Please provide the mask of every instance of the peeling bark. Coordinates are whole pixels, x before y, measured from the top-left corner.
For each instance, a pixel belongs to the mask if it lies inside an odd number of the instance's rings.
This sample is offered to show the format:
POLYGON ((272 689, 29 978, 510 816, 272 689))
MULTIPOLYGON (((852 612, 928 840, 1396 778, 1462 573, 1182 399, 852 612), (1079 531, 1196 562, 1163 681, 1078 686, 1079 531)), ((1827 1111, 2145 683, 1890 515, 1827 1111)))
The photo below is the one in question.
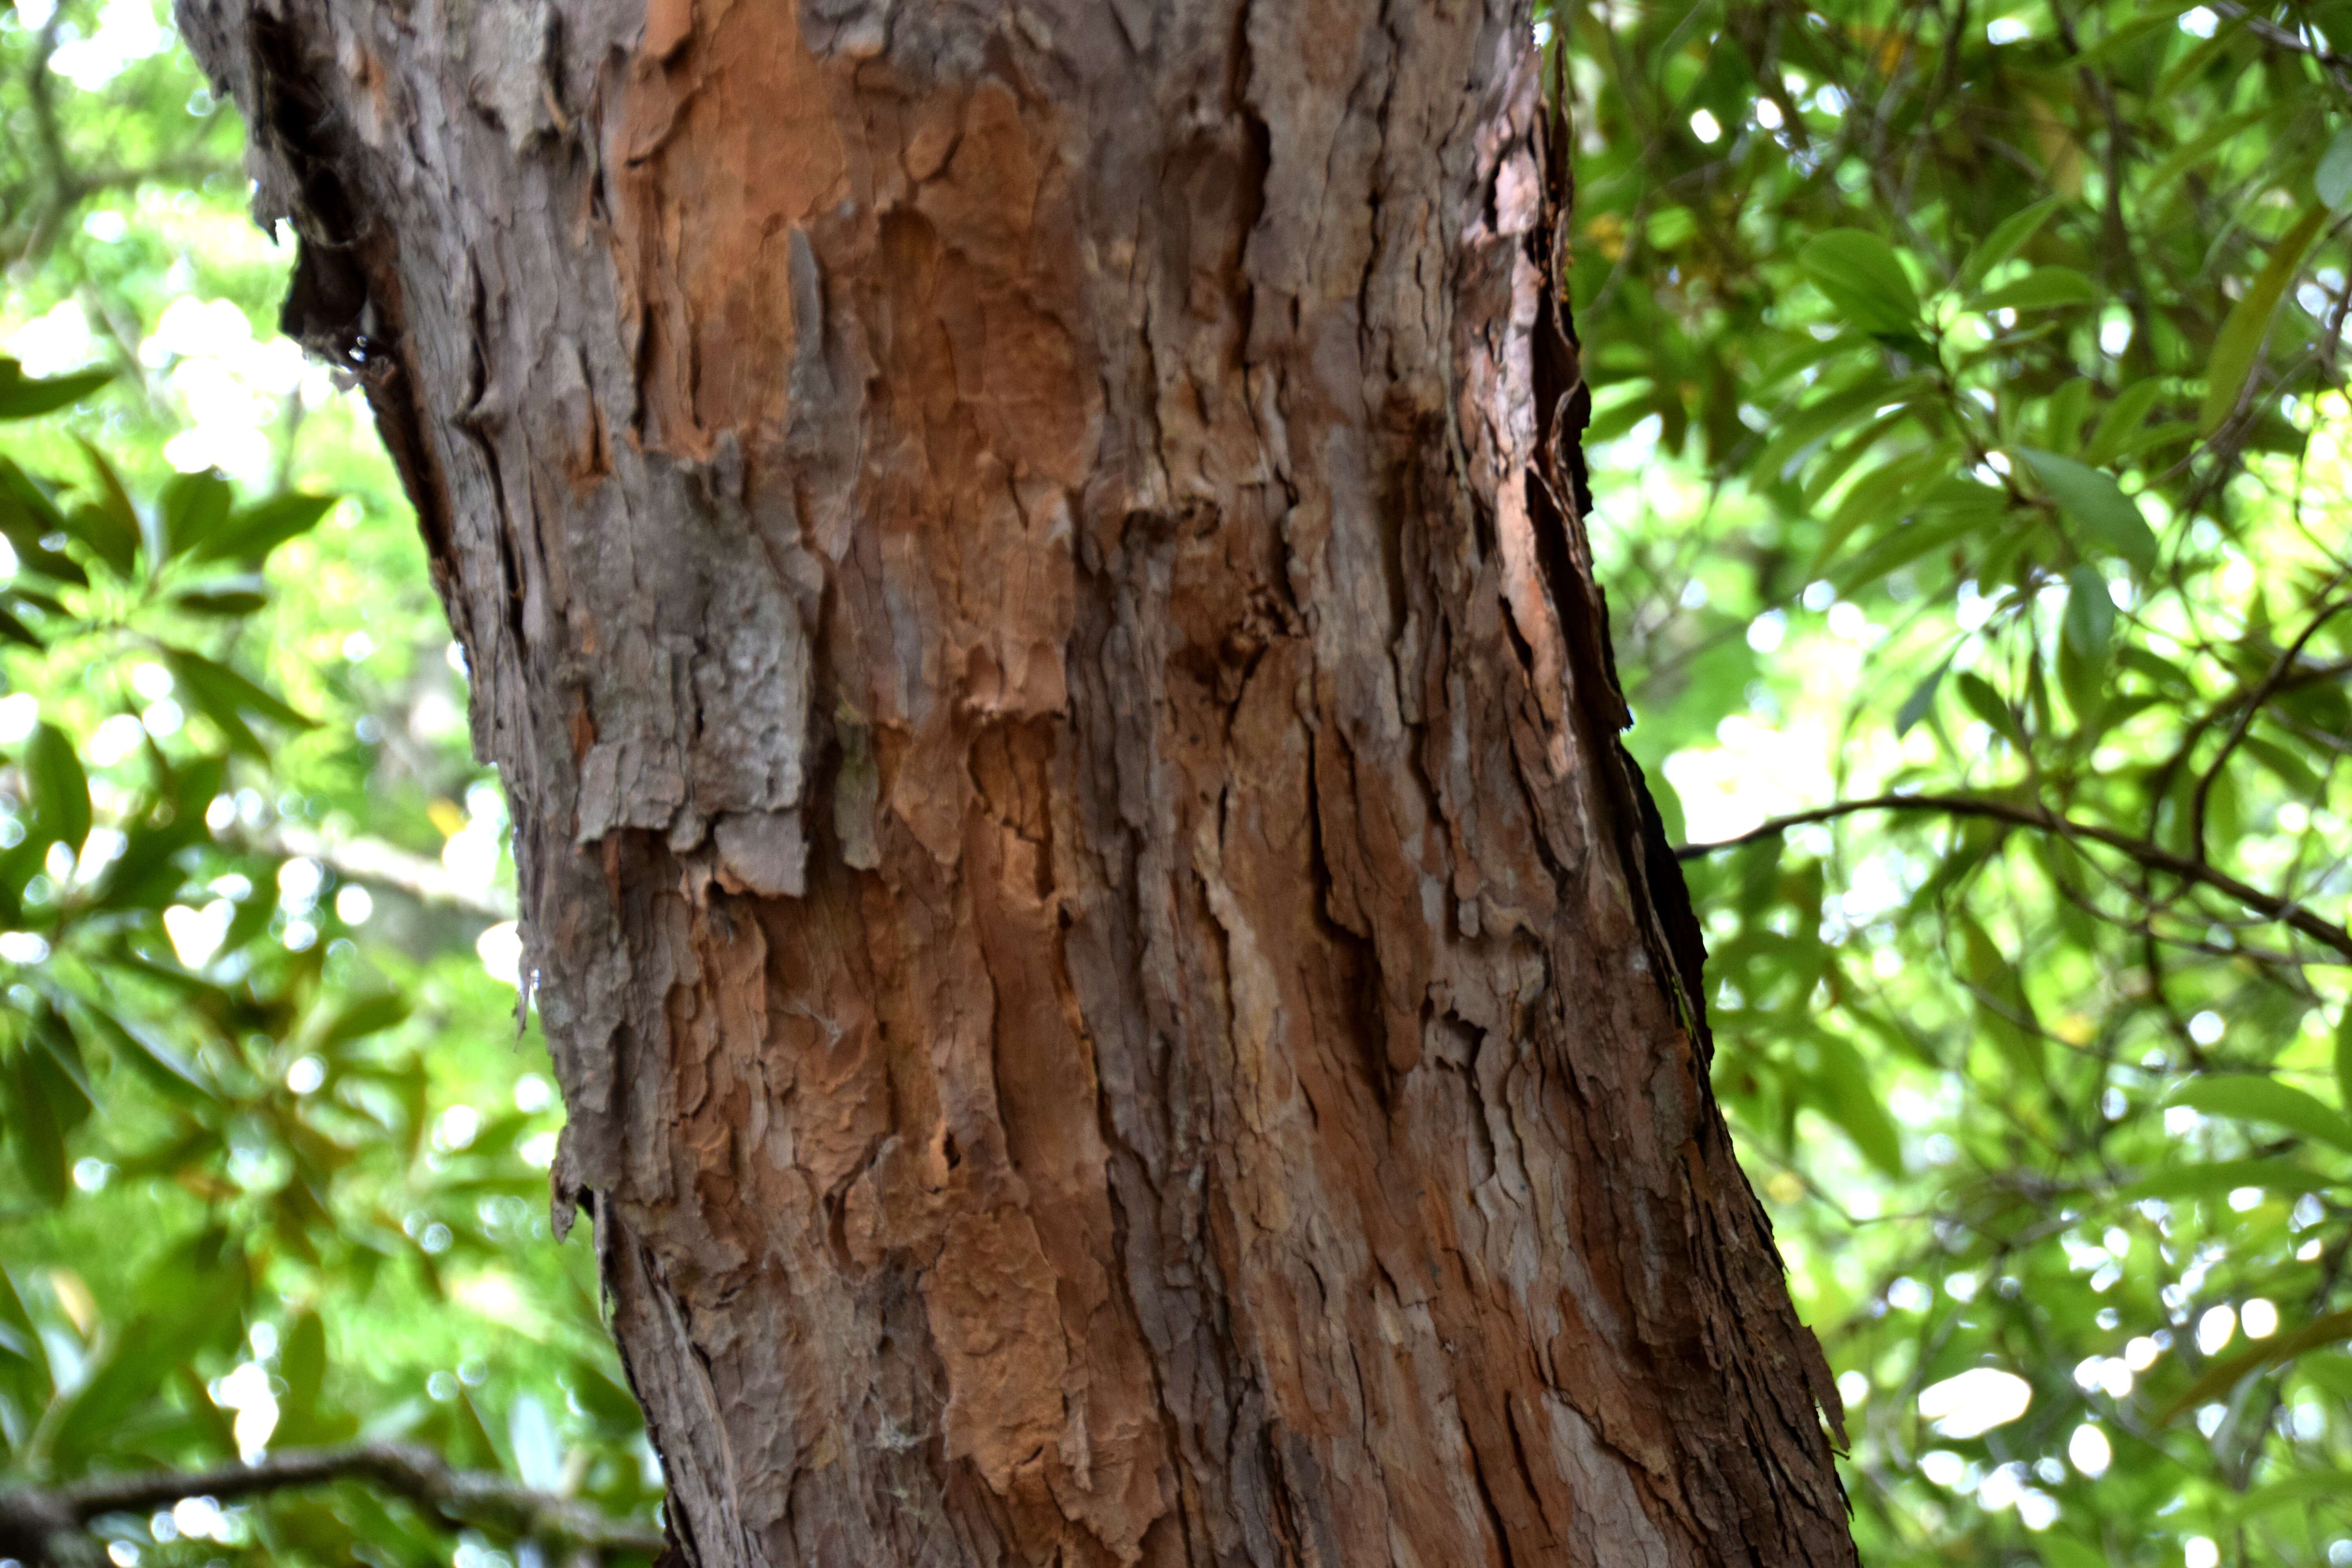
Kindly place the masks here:
POLYGON ((1697 930, 1619 731, 1625 721, 1580 525, 1582 391, 1559 280, 1566 180, 1514 0, 904 4, 869 0, 180 0, 191 41, 253 123, 260 210, 303 237, 288 323, 366 382, 474 673, 476 738, 512 795, 530 967, 569 1108, 557 1202, 593 1205, 616 1331, 667 1467, 676 1540, 700 1564, 1832 1564, 1854 1561, 1830 1449, 1837 1401, 1708 1092, 1697 930))

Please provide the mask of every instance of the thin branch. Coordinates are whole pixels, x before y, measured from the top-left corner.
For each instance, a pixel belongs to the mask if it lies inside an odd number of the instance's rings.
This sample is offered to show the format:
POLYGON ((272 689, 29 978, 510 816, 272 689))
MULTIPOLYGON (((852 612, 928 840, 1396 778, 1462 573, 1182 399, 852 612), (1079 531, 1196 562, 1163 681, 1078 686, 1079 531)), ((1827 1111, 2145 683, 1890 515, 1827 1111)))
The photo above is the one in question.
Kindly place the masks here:
POLYGON ((0 1551, 37 1564, 86 1560, 86 1527, 104 1515, 146 1513, 193 1497, 232 1499, 346 1480, 365 1481, 412 1501, 452 1528, 486 1526, 518 1538, 604 1553, 658 1555, 667 1548, 664 1533, 642 1523, 613 1518, 587 1505, 487 1473, 454 1470, 430 1449, 384 1443, 278 1452, 258 1461, 195 1471, 165 1471, 97 1478, 52 1489, 22 1489, 0 1493, 0 1551))
POLYGON ((2281 921, 2352 961, 2352 931, 2326 921, 2294 900, 2261 890, 2207 864, 2167 850, 2156 844, 2104 826, 2066 818, 2038 806, 1980 796, 1888 795, 1834 804, 1769 820, 1750 831, 1727 839, 1677 847, 1677 860, 1692 860, 1784 833, 1791 828, 1866 812, 1922 813, 1994 820, 2096 843, 2123 854, 2146 868, 2211 888, 2269 919, 2281 921))
POLYGON ((232 828, 223 835, 224 846, 268 855, 308 858, 317 860, 341 879, 402 892, 423 902, 455 908, 498 922, 516 919, 515 897, 502 889, 457 878, 438 859, 410 851, 378 838, 333 837, 283 820, 257 829, 232 828))
POLYGON ((2340 89, 2352 96, 2352 59, 2315 43, 2301 31, 2291 30, 2231 0, 2218 0, 2213 8, 2225 17, 2243 22, 2249 32, 2278 49, 2308 57, 2322 68, 2340 89))
POLYGON ((64 17, 63 6, 56 6, 40 29, 26 63, 24 85, 33 113, 34 132, 29 144, 36 149, 48 193, 37 210, 22 257, 36 262, 44 255, 67 205, 70 173, 49 76, 50 63, 58 46, 64 17))
POLYGON ((51 68, 66 18, 63 6, 57 6, 37 34, 21 84, 32 115, 32 134, 26 140, 44 191, 31 205, 26 238, 16 260, 37 264, 46 255, 72 210, 87 197, 107 191, 133 189, 152 180, 195 185, 216 174, 235 175, 236 167, 196 151, 168 154, 138 167, 117 165, 86 173, 77 171, 68 149, 64 123, 58 110, 51 68))
POLYGON ((199 185, 212 177, 235 178, 242 174, 236 164, 199 152, 167 155, 143 164, 103 168, 72 176, 68 188, 76 199, 112 190, 131 189, 149 183, 165 183, 176 185, 199 185))
POLYGON ((2210 792, 2231 756, 2245 738, 2257 714, 2283 689, 2315 635, 2334 616, 2352 607, 2352 597, 2324 605, 2294 641, 2279 654, 2271 670, 2248 699, 2216 756, 2197 783, 2192 796, 2190 815, 2190 842, 2199 861, 2205 860, 2206 826, 2210 792))

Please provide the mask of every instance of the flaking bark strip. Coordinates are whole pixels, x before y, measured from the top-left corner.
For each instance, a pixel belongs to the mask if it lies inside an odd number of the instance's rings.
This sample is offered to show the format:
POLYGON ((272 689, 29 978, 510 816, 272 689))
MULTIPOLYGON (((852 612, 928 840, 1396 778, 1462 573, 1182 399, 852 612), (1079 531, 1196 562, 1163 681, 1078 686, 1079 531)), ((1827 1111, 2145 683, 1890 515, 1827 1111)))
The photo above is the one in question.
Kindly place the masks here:
POLYGON ((1538 433, 1529 500, 1549 581, 1570 652, 1570 686, 1594 732, 1614 804, 1615 841, 1632 896, 1642 905, 1651 971, 1686 1022, 1705 1063, 1712 1060, 1713 1042, 1706 1017, 1704 937, 1646 779, 1620 736, 1633 722, 1616 670, 1605 594, 1598 584, 1583 521, 1592 503, 1581 442, 1591 407, 1568 294, 1573 188, 1563 87, 1555 78, 1536 146, 1545 185, 1544 222, 1528 241, 1545 282, 1534 342, 1534 388, 1538 433))

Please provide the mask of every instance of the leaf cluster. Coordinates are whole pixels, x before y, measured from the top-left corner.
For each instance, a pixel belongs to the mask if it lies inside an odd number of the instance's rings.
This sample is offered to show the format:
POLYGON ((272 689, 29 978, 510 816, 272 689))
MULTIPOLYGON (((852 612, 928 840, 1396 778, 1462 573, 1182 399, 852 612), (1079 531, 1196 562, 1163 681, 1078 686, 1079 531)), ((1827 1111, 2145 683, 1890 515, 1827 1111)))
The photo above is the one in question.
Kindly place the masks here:
MULTIPOLYGON (((587 1282, 556 1266, 554 1310, 517 1300, 504 1309, 552 1352, 568 1442, 542 1394, 515 1391, 499 1420, 478 1391, 489 1368, 478 1352, 405 1398, 389 1397, 355 1335, 367 1317, 479 1295, 513 1252, 545 1237, 545 1178, 520 1151, 551 1147, 543 1091, 502 1116, 445 1109, 418 1039, 458 1021, 395 952, 359 953, 358 927, 322 866, 272 841, 257 788, 278 771, 286 739, 315 725, 250 667, 255 620, 271 607, 270 556, 321 522, 335 499, 292 489, 246 501, 215 472, 178 474, 143 504, 96 445, 81 444, 82 474, 63 481, 0 457, 0 531, 16 557, 0 594, 11 692, 0 708, 0 1128, 19 1197, 0 1217, 0 1462, 18 1484, 57 1489, 125 1469, 196 1469, 276 1449, 395 1439, 625 1518, 658 1495, 642 1460, 642 1417, 614 1371, 587 1282)), ((269 1493, 236 1506, 96 1521, 121 1554, 386 1563, 439 1560, 447 1516, 367 1485, 364 1474, 327 1491, 269 1493)), ((37 379, 0 358, 0 422, 58 414, 100 393, 103 373, 37 379)), ((572 1519, 554 1504, 499 1517, 572 1519)))
POLYGON ((2352 728, 2351 410, 2339 371, 2352 181, 2352 80, 2333 40, 2352 40, 2352 6, 1672 3, 1552 7, 1579 164, 1575 305, 1591 383, 1596 536, 1637 725, 1630 738, 1680 836, 1709 942, 1717 1081, 1853 1412, 1849 1472, 1866 1561, 2078 1565, 2352 1559, 2352 1411, 2341 1261, 2352 1240, 2345 918, 2352 812, 2343 760, 2352 728), (1956 1376, 1981 1369, 2022 1381, 2023 1412, 1981 1427, 1939 1411, 1956 1376))

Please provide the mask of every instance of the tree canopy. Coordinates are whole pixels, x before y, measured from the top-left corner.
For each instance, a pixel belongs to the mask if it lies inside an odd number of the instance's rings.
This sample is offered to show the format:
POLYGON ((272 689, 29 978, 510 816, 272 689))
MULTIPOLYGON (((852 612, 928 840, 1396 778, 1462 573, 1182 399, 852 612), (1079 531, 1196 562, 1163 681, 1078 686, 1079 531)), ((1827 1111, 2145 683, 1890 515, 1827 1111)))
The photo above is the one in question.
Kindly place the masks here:
MULTIPOLYGON (((1644 765, 1706 927, 1714 1079, 1843 1394, 1856 1528, 1869 1563, 2352 1563, 2352 1012, 2347 1014, 2352 427, 2341 366, 2352 178, 2352 5, 1601 3, 1539 16, 1576 160, 1573 300, 1591 395, 1592 533, 1644 765)), ((0 5, 0 1490, 87 1522, 118 1563, 457 1561, 465 1568, 650 1552, 660 1479, 600 1321, 590 1245, 550 1236, 545 1174, 560 1116, 519 991, 500 795, 465 749, 465 685, 406 510, 354 393, 275 331, 289 249, 250 226, 235 115, 216 104, 149 0, 0 5)))
POLYGON ((1580 155, 1576 301, 1593 387, 1596 523, 1636 726, 1708 930, 1717 1084, 1774 1211, 1803 1314, 1826 1342, 1851 1408, 1849 1478, 1866 1562, 2037 1559, 2048 1564, 2347 1561, 2344 1160, 2352 1148, 2352 1030, 2345 1000, 2348 593, 2344 213, 2352 195, 2346 6, 1769 5, 1557 9, 1580 155))

